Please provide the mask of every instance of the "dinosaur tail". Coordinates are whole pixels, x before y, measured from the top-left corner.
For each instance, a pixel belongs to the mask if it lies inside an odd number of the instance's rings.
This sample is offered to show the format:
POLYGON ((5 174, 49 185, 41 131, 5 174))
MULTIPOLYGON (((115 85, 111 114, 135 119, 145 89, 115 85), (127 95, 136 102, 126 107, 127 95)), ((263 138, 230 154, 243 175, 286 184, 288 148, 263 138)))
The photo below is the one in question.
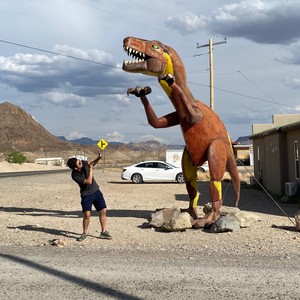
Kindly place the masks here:
POLYGON ((227 166, 227 170, 229 173, 232 179, 233 184, 236 194, 236 201, 235 206, 238 206, 238 204, 240 197, 240 180, 238 171, 235 159, 233 154, 232 151, 228 154, 227 166))

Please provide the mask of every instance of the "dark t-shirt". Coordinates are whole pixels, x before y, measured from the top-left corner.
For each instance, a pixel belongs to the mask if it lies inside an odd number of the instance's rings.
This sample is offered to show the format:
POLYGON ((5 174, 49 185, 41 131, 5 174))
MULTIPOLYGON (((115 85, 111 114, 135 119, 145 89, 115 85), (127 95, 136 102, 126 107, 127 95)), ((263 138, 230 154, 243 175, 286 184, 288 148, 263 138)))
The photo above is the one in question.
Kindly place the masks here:
POLYGON ((92 179, 92 184, 83 184, 84 180, 89 177, 90 168, 87 161, 82 161, 83 166, 82 167, 80 171, 76 170, 73 170, 71 176, 74 181, 78 184, 80 188, 80 192, 82 196, 85 195, 91 194, 95 192, 99 189, 99 187, 94 178, 93 176, 92 179))

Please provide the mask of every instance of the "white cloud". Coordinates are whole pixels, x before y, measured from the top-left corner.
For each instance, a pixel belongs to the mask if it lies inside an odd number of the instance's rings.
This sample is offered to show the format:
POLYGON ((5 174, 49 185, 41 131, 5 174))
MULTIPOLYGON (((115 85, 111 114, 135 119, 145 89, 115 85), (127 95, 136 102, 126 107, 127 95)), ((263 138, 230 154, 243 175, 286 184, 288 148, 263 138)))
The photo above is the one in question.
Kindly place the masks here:
POLYGON ((166 21, 166 26, 173 29, 177 31, 181 34, 183 35, 191 33, 198 31, 203 28, 206 24, 205 17, 203 16, 198 16, 192 13, 189 12, 182 15, 177 16, 173 17, 168 17, 166 21))
POLYGON ((86 50, 71 47, 64 45, 58 45, 54 47, 59 53, 88 60, 92 62, 85 62, 67 57, 58 55, 24 54, 18 54, 8 57, 0 56, 0 77, 1 81, 11 87, 23 92, 32 92, 41 93, 64 88, 75 94, 83 96, 92 96, 104 94, 114 94, 120 91, 120 85, 117 84, 121 77, 125 78, 125 74, 116 71, 111 54, 96 49, 86 50))
POLYGON ((119 104, 127 106, 130 104, 130 100, 128 96, 124 94, 115 94, 117 95, 112 95, 112 97, 114 97, 119 104))
POLYGON ((284 81, 285 84, 290 87, 294 89, 300 89, 300 78, 286 78, 284 81))
POLYGON ((163 138, 148 134, 149 135, 143 135, 139 137, 137 137, 135 141, 137 142, 141 142, 145 141, 154 140, 161 143, 165 143, 165 139, 163 139, 163 138))
POLYGON ((108 142, 124 142, 125 140, 125 136, 122 134, 116 131, 115 131, 111 133, 107 133, 106 136, 108 142))
POLYGON ((88 60, 96 62, 111 63, 113 63, 113 58, 111 54, 104 52, 106 51, 101 51, 97 49, 85 50, 72 47, 71 47, 67 45, 55 45, 54 50, 52 51, 65 55, 75 57, 81 59, 88 60))
POLYGON ((48 92, 50 93, 45 93, 43 97, 46 101, 58 106, 62 106, 68 108, 75 108, 80 107, 86 105, 86 99, 87 98, 76 95, 70 93, 54 92, 48 92))
POLYGON ((300 42, 296 42, 291 45, 288 46, 290 47, 285 47, 285 50, 288 51, 288 55, 284 57, 278 58, 276 60, 287 64, 291 64, 300 65, 300 42))
POLYGON ((236 37, 245 38, 260 43, 278 44, 283 43, 289 44, 300 38, 300 33, 298 29, 300 26, 300 5, 299 1, 284 1, 284 6, 282 1, 278 0, 267 1, 257 0, 246 0, 235 3, 224 5, 216 10, 207 26, 207 29, 215 33, 230 37, 236 37))
POLYGON ((68 140, 72 140, 79 139, 85 137, 87 137, 87 135, 83 133, 80 133, 76 131, 75 131, 73 132, 72 132, 66 136, 67 141, 68 140))

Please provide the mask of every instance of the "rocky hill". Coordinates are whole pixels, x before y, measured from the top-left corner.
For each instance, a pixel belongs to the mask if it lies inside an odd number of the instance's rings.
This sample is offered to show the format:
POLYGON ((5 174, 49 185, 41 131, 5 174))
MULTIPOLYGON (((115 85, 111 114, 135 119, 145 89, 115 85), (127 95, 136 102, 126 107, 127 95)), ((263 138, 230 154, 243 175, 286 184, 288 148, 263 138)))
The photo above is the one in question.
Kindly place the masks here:
MULTIPOLYGON (((67 141, 61 137, 59 138, 48 132, 44 127, 34 120, 32 116, 19 107, 8 102, 0 103, 0 113, 1 117, 0 122, 0 160, 4 160, 4 154, 14 149, 21 151, 31 162, 38 157, 62 157, 64 160, 73 155, 84 155, 90 158, 96 155, 99 149, 96 145, 96 141, 87 145, 67 141)), ((107 162, 112 165, 127 164, 148 159, 165 159, 165 151, 168 147, 155 141, 150 141, 136 144, 131 143, 127 144, 111 143, 105 150, 105 158, 107 162)))

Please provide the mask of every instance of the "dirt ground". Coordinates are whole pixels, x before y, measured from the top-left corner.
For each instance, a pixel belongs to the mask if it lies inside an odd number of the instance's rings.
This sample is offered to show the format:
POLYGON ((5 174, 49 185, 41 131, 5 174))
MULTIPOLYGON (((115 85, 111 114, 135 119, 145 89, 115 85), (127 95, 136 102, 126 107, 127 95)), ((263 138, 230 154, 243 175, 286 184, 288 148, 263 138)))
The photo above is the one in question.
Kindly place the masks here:
MULTIPOLYGON (((188 199, 184 184, 172 183, 148 183, 136 185, 121 179, 121 170, 108 170, 99 168, 95 170, 94 175, 107 202, 107 224, 113 240, 99 240, 100 226, 95 210, 91 220, 88 238, 83 242, 75 241, 81 232, 82 217, 78 186, 71 180, 69 169, 61 173, 0 178, 0 224, 1 232, 0 249, 1 273, 0 278, 1 284, 0 299, 45 299, 52 295, 57 299, 160 299, 180 299, 184 297, 204 297, 230 299, 299 299, 300 233, 296 231, 293 223, 295 214, 300 208, 295 205, 279 203, 280 208, 267 196, 261 191, 242 184, 240 209, 253 212, 261 217, 261 221, 252 226, 233 233, 211 234, 200 229, 169 233, 161 232, 148 227, 149 217, 156 209, 175 205, 184 208, 188 207, 188 199), (51 245, 52 240, 60 240, 61 245, 51 245)), ((224 205, 231 207, 234 203, 234 192, 231 182, 223 182, 224 205)), ((199 206, 209 202, 208 181, 199 181, 200 200, 199 206)), ((12 172, 7 164, 1 163, 1 172, 12 172)), ((35 169, 28 164, 25 169, 35 169)))

